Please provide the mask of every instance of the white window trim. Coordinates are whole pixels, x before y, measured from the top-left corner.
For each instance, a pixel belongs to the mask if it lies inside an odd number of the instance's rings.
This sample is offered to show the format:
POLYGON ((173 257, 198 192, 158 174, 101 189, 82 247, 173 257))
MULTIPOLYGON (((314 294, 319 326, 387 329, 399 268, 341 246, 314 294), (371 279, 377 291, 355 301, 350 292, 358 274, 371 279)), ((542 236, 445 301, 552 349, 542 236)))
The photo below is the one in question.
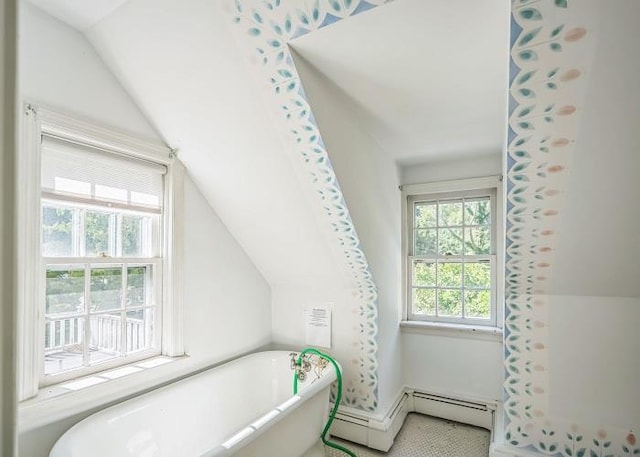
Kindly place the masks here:
POLYGON ((184 183, 184 168, 171 149, 159 142, 142 139, 120 132, 98 126, 92 123, 27 103, 24 106, 21 129, 21 146, 17 165, 18 183, 18 196, 17 226, 21 228, 17 246, 18 300, 18 327, 19 361, 18 401, 22 401, 37 395, 40 387, 40 374, 43 364, 43 334, 44 314, 40 303, 43 287, 40 268, 40 194, 41 134, 47 135, 109 151, 166 165, 168 169, 165 184, 165 209, 163 259, 162 355, 176 357, 184 355, 182 304, 182 276, 184 220, 183 215, 184 183))
POLYGON ((457 333, 467 330, 474 333, 478 333, 478 326, 434 321, 410 319, 411 313, 410 307, 411 303, 408 297, 408 276, 409 272, 408 263, 409 243, 408 228, 408 197, 426 194, 448 193, 496 188, 495 199, 496 214, 495 215, 496 227, 495 245, 496 253, 495 267, 496 273, 494 286, 496 315, 495 327, 482 326, 489 329, 493 328, 499 331, 491 333, 502 334, 499 330, 503 328, 504 312, 504 255, 505 249, 503 233, 505 228, 503 219, 504 215, 504 193, 502 176, 483 177, 419 184, 401 185, 402 254, 403 308, 401 327, 416 330, 423 327, 428 333, 435 329, 439 334, 441 329, 450 328, 457 333))

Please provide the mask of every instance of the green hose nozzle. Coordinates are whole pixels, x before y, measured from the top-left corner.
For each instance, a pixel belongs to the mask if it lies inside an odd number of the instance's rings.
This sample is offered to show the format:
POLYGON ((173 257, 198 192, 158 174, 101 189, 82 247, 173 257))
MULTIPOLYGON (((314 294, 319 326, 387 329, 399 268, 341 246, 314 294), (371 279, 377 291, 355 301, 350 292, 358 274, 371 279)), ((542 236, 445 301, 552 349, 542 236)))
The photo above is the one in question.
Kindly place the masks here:
MULTIPOLYGON (((342 377, 340 369, 336 361, 330 356, 312 348, 307 348, 300 353, 296 362, 296 366, 301 366, 303 356, 309 353, 313 354, 329 362, 333 365, 337 378, 337 392, 336 397, 332 411, 321 435, 322 442, 328 446, 343 452, 352 457, 357 457, 357 455, 351 451, 335 443, 331 442, 326 439, 326 435, 328 432, 337 412, 338 407, 341 401, 342 391, 342 377)), ((293 390, 293 394, 296 395, 298 390, 298 376, 294 369, 293 390)))

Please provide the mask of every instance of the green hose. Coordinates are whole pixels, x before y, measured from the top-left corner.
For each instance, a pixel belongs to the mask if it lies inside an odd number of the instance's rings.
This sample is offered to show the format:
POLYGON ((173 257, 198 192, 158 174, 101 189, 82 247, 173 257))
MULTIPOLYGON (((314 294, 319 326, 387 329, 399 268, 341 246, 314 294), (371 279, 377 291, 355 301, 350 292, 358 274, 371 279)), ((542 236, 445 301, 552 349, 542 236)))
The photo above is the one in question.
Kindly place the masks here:
MULTIPOLYGON (((300 353, 296 363, 297 366, 301 366, 303 356, 308 353, 314 354, 332 363, 337 376, 337 392, 336 399, 328 420, 321 435, 321 438, 324 444, 347 454, 352 457, 357 457, 357 455, 351 451, 335 443, 331 442, 326 439, 326 435, 328 432, 337 412, 338 407, 341 401, 342 391, 342 376, 337 362, 330 356, 312 348, 307 348, 300 353)), ((294 370, 293 390, 293 394, 296 395, 298 390, 298 379, 297 372, 294 370)))

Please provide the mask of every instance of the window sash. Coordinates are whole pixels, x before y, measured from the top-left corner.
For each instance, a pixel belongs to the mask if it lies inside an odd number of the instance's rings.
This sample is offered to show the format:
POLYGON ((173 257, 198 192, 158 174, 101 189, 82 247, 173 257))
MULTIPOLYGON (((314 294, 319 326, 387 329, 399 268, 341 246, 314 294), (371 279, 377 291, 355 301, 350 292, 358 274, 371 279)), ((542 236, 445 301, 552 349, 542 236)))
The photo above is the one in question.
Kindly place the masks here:
MULTIPOLYGON (((137 208, 128 207, 124 209, 93 204, 84 204, 63 200, 47 198, 41 198, 40 212, 42 217, 44 207, 66 210, 78 211, 78 219, 74 218, 71 235, 72 241, 72 250, 78 254, 74 256, 64 256, 65 258, 76 259, 86 257, 84 218, 87 212, 109 213, 110 215, 115 216, 115 220, 109 220, 110 242, 111 249, 114 255, 109 255, 105 258, 122 258, 122 236, 118 234, 122 227, 123 217, 149 217, 151 225, 148 242, 150 255, 144 258, 162 257, 163 253, 163 235, 162 212, 141 211, 137 208)), ((42 237, 44 224, 41 218, 40 227, 40 237, 42 237)), ((51 256, 50 258, 62 258, 62 256, 51 256)))
POLYGON ((406 289, 407 319, 432 322, 490 326, 497 326, 497 254, 497 188, 484 188, 463 191, 441 192, 416 195, 407 195, 406 200, 407 204, 405 233, 407 237, 406 276, 406 289), (481 290, 490 290, 490 315, 489 319, 464 316, 465 298, 465 290, 475 290, 464 286, 464 275, 461 279, 461 287, 438 286, 437 279, 434 287, 423 287, 435 291, 436 311, 438 290, 461 290, 461 314, 465 317, 420 314, 416 312, 413 296, 414 290, 422 287, 413 285, 413 266, 414 260, 423 260, 427 262, 452 262, 471 263, 481 261, 489 261, 491 273, 490 278, 490 288, 481 290), (436 250, 439 250, 439 240, 438 231, 447 228, 465 229, 474 227, 489 227, 490 235, 490 243, 489 254, 473 255, 464 255, 464 247, 462 243, 462 253, 450 255, 436 253, 427 255, 415 255, 415 234, 417 230, 435 230, 437 239, 436 250), (417 227, 415 219, 415 205, 422 203, 436 203, 458 200, 463 204, 463 225, 441 225, 438 213, 435 226, 423 227, 417 227), (464 201, 468 200, 473 201, 480 197, 488 197, 490 208, 490 224, 465 224, 464 201))
MULTIPOLYGON (((46 279, 43 284, 42 293, 40 302, 43 310, 43 323, 40 327, 40 336, 42 355, 42 360, 39 383, 41 387, 66 381, 138 361, 162 354, 162 295, 163 287, 162 258, 128 258, 74 257, 70 258, 52 257, 42 257, 41 276, 46 278, 47 267, 56 265, 74 267, 85 270, 83 293, 85 297, 91 293, 90 286, 90 273, 93 265, 118 265, 126 274, 128 266, 153 265, 153 278, 150 292, 154 298, 151 303, 140 306, 126 306, 124 298, 124 292, 118 308, 103 310, 91 311, 90 307, 85 305, 84 310, 80 312, 70 313, 60 313, 48 315, 44 309, 46 297, 46 279), (83 357, 83 365, 72 369, 51 374, 46 374, 44 360, 47 350, 45 343, 46 326, 52 322, 63 321, 72 319, 84 319, 82 343, 83 357), (91 340, 91 317, 110 315, 119 314, 121 327, 120 334, 120 354, 107 360, 91 363, 88 359, 89 347, 91 340), (135 352, 127 353, 128 346, 126 328, 128 311, 153 310, 153 327, 151 341, 151 347, 135 352)), ((126 279, 123 279, 121 287, 126 288, 126 279)))
POLYGON ((464 274, 462 273, 460 287, 452 286, 438 286, 438 279, 436 276, 435 285, 431 286, 424 286, 414 285, 413 276, 413 264, 414 260, 423 260, 427 262, 447 262, 451 260, 459 260, 462 264, 462 257, 442 257, 408 256, 406 269, 407 273, 407 286, 406 297, 408 306, 407 319, 432 322, 451 323, 474 325, 488 325, 495 326, 497 322, 496 304, 497 298, 496 276, 497 270, 496 266, 497 260, 496 255, 485 255, 481 256, 473 256, 470 260, 469 256, 464 258, 465 263, 476 263, 480 261, 488 261, 490 265, 490 286, 487 288, 466 286, 464 274), (461 291, 462 296, 461 309, 461 313, 462 317, 441 315, 430 315, 416 312, 416 309, 413 298, 413 291, 416 289, 427 289, 434 290, 436 295, 436 313, 438 312, 437 295, 437 290, 452 290, 461 291), (465 316, 465 291, 482 291, 487 289, 490 294, 490 314, 489 318, 482 318, 470 316, 465 316))

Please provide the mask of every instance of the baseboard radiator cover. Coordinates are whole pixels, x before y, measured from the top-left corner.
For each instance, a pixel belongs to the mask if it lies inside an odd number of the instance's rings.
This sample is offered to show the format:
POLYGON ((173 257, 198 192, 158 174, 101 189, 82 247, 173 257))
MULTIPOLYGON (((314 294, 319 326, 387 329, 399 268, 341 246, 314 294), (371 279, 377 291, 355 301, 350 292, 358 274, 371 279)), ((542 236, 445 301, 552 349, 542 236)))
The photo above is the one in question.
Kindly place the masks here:
POLYGON ((390 449, 408 413, 414 412, 477 426, 493 431, 494 425, 494 415, 497 405, 493 403, 487 403, 456 398, 410 389, 404 389, 386 415, 381 418, 374 418, 361 411, 340 408, 330 431, 332 436, 338 437, 378 450, 386 452, 390 449))

